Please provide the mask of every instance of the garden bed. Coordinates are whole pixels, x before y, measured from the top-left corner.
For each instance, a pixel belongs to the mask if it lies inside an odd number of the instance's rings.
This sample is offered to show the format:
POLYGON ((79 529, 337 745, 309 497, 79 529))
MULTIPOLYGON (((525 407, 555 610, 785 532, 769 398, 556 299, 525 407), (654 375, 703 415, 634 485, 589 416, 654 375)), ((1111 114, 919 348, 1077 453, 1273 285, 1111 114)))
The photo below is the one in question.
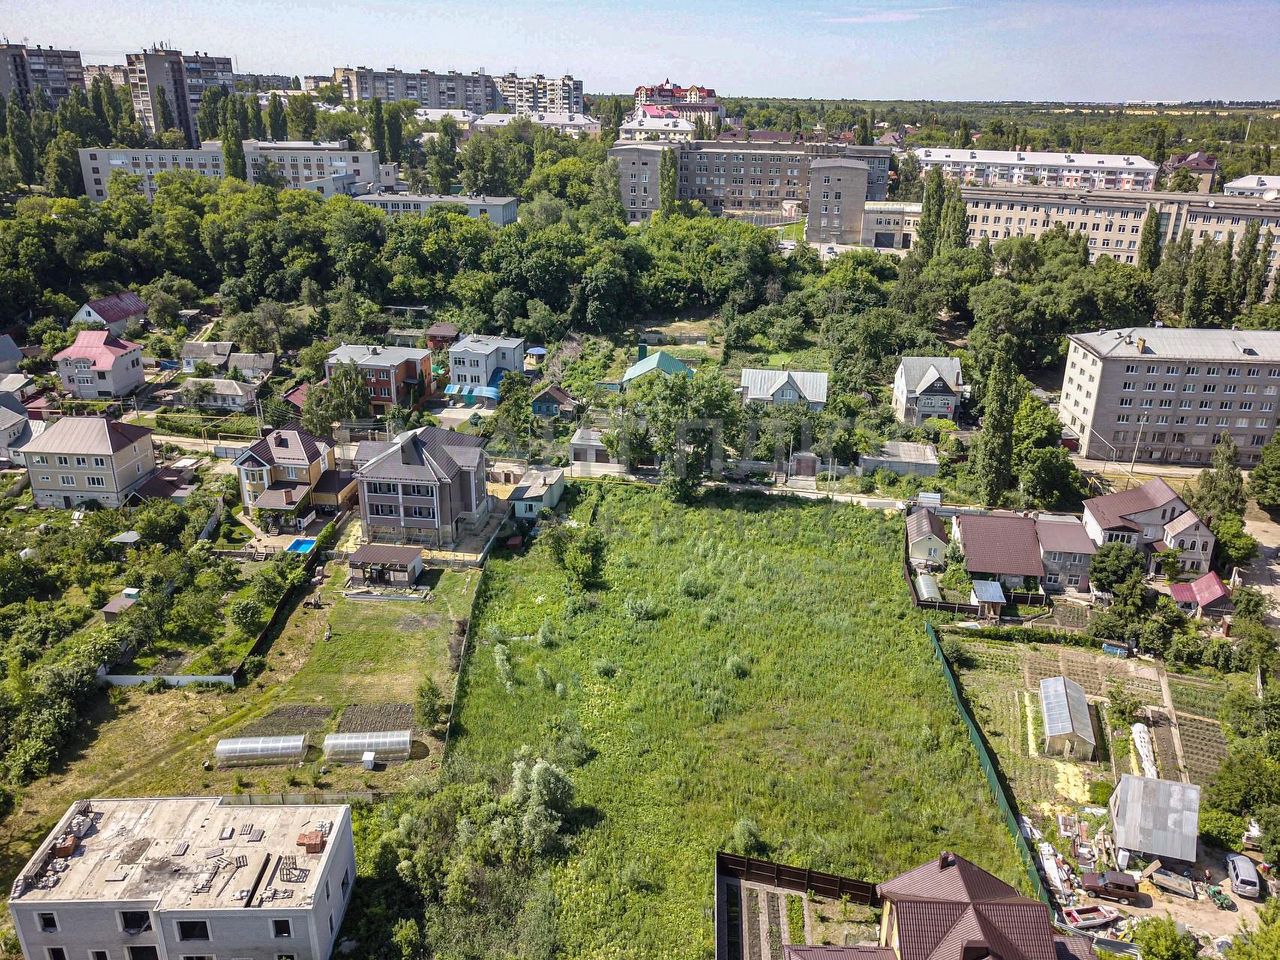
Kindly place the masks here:
POLYGON ((338 726, 338 733, 363 733, 410 729, 414 729, 415 725, 413 705, 406 703, 381 703, 379 704, 354 704, 344 710, 338 726))

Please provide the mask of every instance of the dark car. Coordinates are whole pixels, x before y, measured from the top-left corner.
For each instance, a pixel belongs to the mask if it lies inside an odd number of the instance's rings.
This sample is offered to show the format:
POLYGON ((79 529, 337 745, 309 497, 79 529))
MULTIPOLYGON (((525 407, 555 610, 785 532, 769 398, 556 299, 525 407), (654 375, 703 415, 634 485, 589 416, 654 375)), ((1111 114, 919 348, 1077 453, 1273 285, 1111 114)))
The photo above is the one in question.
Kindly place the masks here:
POLYGON ((1105 873, 1083 873, 1081 885, 1088 896, 1113 900, 1125 906, 1138 901, 1138 884, 1129 874, 1116 871, 1110 871, 1105 873))

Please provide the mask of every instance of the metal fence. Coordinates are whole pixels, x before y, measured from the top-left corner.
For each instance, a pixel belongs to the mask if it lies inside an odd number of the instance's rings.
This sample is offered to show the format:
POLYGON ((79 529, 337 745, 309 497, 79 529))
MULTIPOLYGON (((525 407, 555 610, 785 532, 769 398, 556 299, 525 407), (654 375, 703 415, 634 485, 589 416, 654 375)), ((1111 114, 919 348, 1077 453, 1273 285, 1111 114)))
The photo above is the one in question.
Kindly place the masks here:
POLYGON ((850 902, 875 906, 880 903, 875 884, 843 877, 823 872, 725 852, 716 852, 717 877, 727 877, 770 885, 799 892, 811 892, 835 900, 846 899, 850 902))

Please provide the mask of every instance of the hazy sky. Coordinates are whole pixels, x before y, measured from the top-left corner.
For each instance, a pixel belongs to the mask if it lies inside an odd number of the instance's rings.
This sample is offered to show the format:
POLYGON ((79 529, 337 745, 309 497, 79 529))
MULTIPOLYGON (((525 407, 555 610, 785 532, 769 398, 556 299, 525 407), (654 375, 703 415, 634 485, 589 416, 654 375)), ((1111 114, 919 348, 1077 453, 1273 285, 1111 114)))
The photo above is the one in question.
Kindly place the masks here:
POLYGON ((328 73, 335 65, 530 72, 581 77, 588 92, 622 92, 663 78, 715 86, 722 95, 964 99, 1262 99, 1280 97, 1280 0, 746 0, 441 0, 205 0, 136 0, 128 4, 85 0, 5 0, 0 5, 0 29, 12 40, 79 48, 88 62, 123 62, 124 53, 161 40, 176 48, 232 55, 238 72, 328 73))

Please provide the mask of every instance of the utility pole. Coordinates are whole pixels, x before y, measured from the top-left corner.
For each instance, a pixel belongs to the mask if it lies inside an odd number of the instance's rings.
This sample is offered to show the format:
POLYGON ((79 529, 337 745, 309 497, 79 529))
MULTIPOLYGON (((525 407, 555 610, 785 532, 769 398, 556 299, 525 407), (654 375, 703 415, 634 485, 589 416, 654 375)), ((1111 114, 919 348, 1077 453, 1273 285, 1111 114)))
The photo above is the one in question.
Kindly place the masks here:
POLYGON ((1139 426, 1137 437, 1135 443, 1129 472, 1131 483, 1135 481, 1134 468, 1136 464, 1136 457, 1141 441, 1143 430, 1148 420, 1148 415, 1141 415, 1138 422, 1139 426))

